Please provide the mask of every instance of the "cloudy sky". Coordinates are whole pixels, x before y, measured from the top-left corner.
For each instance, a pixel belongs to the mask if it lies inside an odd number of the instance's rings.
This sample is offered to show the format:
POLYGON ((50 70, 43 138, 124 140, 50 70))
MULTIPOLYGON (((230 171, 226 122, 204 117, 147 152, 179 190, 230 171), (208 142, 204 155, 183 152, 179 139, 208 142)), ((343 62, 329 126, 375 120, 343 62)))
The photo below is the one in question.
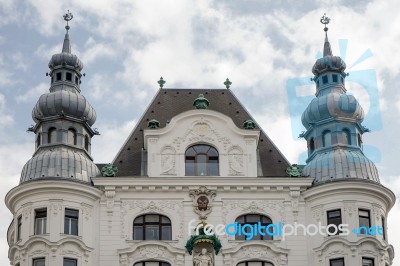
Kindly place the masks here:
MULTIPOLYGON (((155 0, 138 1, 130 0, 111 1, 107 0, 62 1, 28 0, 0 0, 0 199, 18 183, 21 169, 34 152, 34 134, 25 132, 32 124, 31 111, 39 96, 48 91, 49 83, 47 64, 52 54, 60 52, 65 31, 62 16, 69 8, 75 17, 71 22, 70 38, 72 42, 72 51, 80 57, 84 64, 84 76, 81 91, 96 109, 98 117, 95 127, 102 133, 93 140, 93 155, 97 163, 110 163, 158 89, 157 80, 163 75, 168 88, 223 88, 223 82, 228 76, 233 83, 231 89, 292 164, 301 162, 307 145, 296 137, 301 133, 300 115, 315 91, 309 80, 312 76, 311 70, 316 58, 322 51, 324 35, 319 19, 326 12, 331 19, 329 26, 329 36, 334 54, 342 56, 348 67, 347 90, 358 98, 367 114, 364 125, 373 131, 364 135, 365 151, 376 163, 382 183, 391 188, 398 197, 400 192, 400 174, 397 169, 400 139, 397 135, 400 131, 400 96, 398 92, 400 61, 397 57, 400 40, 400 17, 396 8, 397 0, 353 1, 328 0, 284 1, 260 0, 204 0, 200 1, 180 0, 167 1, 155 0)), ((4 204, 0 202, 0 265, 8 265, 6 235, 7 229, 12 217, 4 204)), ((400 206, 396 204, 388 217, 389 239, 400 255, 400 206)), ((399 257, 394 264, 400 264, 399 257)))

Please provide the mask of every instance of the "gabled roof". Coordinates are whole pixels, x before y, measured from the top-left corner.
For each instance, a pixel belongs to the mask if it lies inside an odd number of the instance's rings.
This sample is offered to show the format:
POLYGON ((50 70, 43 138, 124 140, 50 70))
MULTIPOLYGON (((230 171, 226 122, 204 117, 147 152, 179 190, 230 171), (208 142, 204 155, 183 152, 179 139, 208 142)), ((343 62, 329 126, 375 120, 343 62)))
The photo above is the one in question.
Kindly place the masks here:
MULTIPOLYGON (((201 92, 210 102, 208 109, 216 111, 232 118, 233 121, 237 127, 242 128, 244 121, 251 119, 254 121, 251 116, 229 89, 170 89, 162 88, 158 92, 131 134, 115 158, 113 162, 118 168, 118 176, 141 176, 142 158, 142 150, 144 146, 143 130, 147 129, 148 120, 155 119, 160 122, 160 127, 165 127, 168 122, 175 116, 183 112, 194 109, 193 102, 201 92)), ((280 177, 287 176, 286 169, 290 165, 287 160, 256 123, 256 129, 261 130, 260 138, 258 146, 260 158, 259 158, 262 170, 262 176, 267 177, 280 177)))

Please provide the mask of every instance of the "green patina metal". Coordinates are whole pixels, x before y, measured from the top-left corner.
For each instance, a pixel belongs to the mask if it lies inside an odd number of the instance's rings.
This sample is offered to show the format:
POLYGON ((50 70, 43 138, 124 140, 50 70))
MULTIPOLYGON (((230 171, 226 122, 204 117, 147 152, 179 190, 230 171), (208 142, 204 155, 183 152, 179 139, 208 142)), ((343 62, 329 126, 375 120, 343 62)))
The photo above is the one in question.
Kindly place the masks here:
POLYGON ((107 177, 115 177, 118 171, 118 168, 114 165, 110 163, 110 164, 105 165, 101 170, 102 176, 107 177))
POLYGON ((151 119, 148 123, 148 128, 155 129, 160 127, 160 123, 159 121, 155 119, 151 119))
POLYGON ((211 235, 206 235, 202 227, 199 230, 199 234, 197 235, 192 235, 186 243, 185 247, 189 254, 192 255, 193 250, 196 244, 199 243, 208 243, 212 244, 216 255, 219 253, 222 247, 221 241, 219 239, 215 234, 211 235))
POLYGON ((286 173, 290 176, 293 177, 297 177, 301 176, 302 170, 297 164, 294 164, 290 166, 286 169, 286 173))
POLYGON ((229 89, 231 84, 233 83, 227 78, 225 82, 224 81, 224 85, 225 85, 227 89, 229 89))
POLYGON ((245 121, 243 127, 246 129, 255 129, 256 126, 254 121, 250 119, 249 119, 245 121))
POLYGON ((209 105, 209 101, 205 98, 203 94, 199 94, 199 95, 195 100, 193 105, 194 105, 196 109, 207 109, 209 105))
POLYGON ((160 77, 160 79, 157 83, 159 84, 160 88, 164 88, 163 87, 166 82, 167 81, 163 80, 163 77, 160 77))

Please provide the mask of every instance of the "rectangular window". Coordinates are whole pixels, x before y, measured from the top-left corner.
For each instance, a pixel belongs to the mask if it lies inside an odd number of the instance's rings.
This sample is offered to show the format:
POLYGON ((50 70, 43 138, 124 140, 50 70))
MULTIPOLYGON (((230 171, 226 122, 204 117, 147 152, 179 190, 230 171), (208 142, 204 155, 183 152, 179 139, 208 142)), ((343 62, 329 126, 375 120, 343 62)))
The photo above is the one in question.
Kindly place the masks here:
POLYGON ((64 258, 63 261, 63 266, 77 266, 77 260, 75 259, 68 258, 64 258))
POLYGON ((368 210, 359 209, 358 211, 359 215, 359 227, 358 234, 368 234, 368 229, 369 229, 371 225, 370 216, 370 211, 368 210))
POLYGON ((335 234, 335 230, 337 235, 342 232, 338 230, 339 225, 342 224, 341 211, 340 209, 336 209, 336 210, 327 211, 327 224, 328 226, 332 224, 336 226, 330 226, 328 229, 330 234, 335 234))
POLYGON ((334 82, 338 82, 338 76, 335 74, 332 75, 333 81, 334 82))
POLYGON ((46 234, 47 215, 47 209, 38 209, 40 210, 35 210, 35 224, 34 233, 35 235, 40 234, 46 234))
POLYGON ((65 209, 64 229, 64 234, 74 235, 78 235, 78 226, 79 216, 79 212, 78 210, 70 209, 65 209))
POLYGON ((376 265, 374 263, 374 259, 370 258, 367 258, 363 257, 362 260, 362 266, 372 266, 376 265))
POLYGON ((33 260, 33 266, 45 266, 45 258, 36 258, 34 259, 33 260))
POLYGON ((323 84, 329 83, 328 82, 328 77, 326 75, 322 77, 323 84))
POLYGON ((61 72, 57 73, 56 74, 56 80, 59 81, 61 80, 62 74, 61 72))
POLYGON ((331 263, 328 265, 333 266, 345 266, 344 262, 344 258, 338 258, 336 259, 331 259, 329 262, 331 263))
POLYGON ((21 232, 22 226, 22 216, 19 216, 17 220, 17 233, 16 231, 17 236, 17 238, 16 236, 17 241, 21 240, 21 234, 22 230, 21 232))
POLYGON ((66 75, 66 80, 68 81, 72 81, 72 73, 67 72, 66 75))
POLYGON ((382 234, 383 240, 386 240, 385 224, 385 219, 382 215, 381 219, 382 229, 382 234))

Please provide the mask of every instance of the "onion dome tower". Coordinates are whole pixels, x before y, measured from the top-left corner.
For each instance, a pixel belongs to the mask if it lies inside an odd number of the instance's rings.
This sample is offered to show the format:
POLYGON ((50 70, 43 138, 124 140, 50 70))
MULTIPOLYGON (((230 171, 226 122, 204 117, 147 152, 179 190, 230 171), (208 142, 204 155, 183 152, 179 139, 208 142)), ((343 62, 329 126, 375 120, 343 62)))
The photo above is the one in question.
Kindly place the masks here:
POLYGON ((96 119, 96 113, 94 109, 80 92, 80 87, 83 65, 77 56, 71 53, 71 47, 69 37, 69 28, 68 22, 73 18, 72 14, 68 12, 63 18, 67 23, 65 36, 61 53, 53 55, 48 65, 50 69, 51 86, 48 93, 41 95, 38 101, 32 112, 32 117, 36 124, 33 129, 36 135, 36 148, 32 158, 24 165, 21 176, 20 184, 27 181, 38 179, 67 179, 84 182, 90 182, 90 177, 99 176, 100 172, 97 166, 93 163, 91 155, 91 139, 97 132, 91 128, 96 119))
POLYGON ((308 148, 308 155, 307 164, 303 170, 303 176, 309 176, 314 178, 314 184, 318 184, 331 181, 347 179, 364 179, 379 182, 378 172, 374 163, 365 156, 361 148, 362 144, 362 134, 369 130, 361 125, 364 117, 364 111, 354 96, 346 94, 345 82, 346 74, 345 72, 346 66, 345 62, 338 56, 333 56, 327 33, 328 30, 327 25, 330 19, 324 15, 320 22, 324 24, 325 38, 323 53, 323 57, 317 60, 312 69, 313 74, 315 75, 313 79, 316 84, 316 98, 313 99, 302 115, 302 122, 307 131, 302 135, 307 140, 308 148))

